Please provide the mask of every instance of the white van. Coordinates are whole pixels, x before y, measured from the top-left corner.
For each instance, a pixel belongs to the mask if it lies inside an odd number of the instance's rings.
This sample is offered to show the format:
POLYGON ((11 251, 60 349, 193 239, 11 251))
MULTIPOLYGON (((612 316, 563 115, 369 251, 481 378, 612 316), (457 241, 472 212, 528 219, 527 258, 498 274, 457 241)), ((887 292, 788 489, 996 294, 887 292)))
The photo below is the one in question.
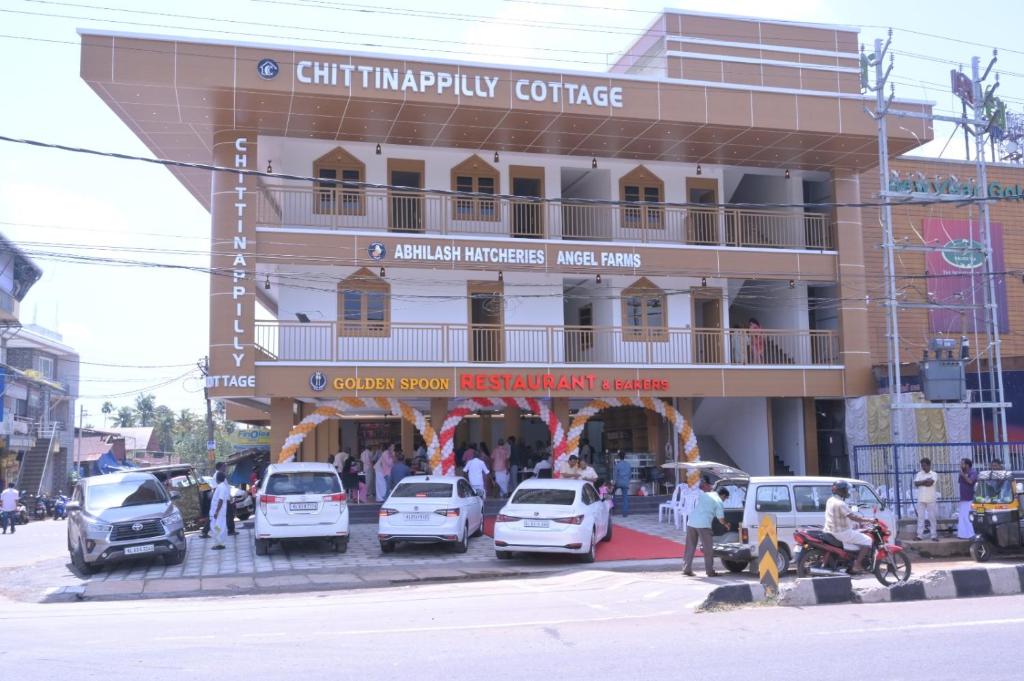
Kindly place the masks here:
POLYGON ((861 515, 879 518, 895 532, 896 520, 894 512, 886 506, 872 486, 864 481, 846 478, 811 476, 778 476, 750 477, 727 466, 716 469, 713 464, 705 463, 698 468, 712 479, 714 489, 727 488, 731 495, 724 505, 726 520, 731 523, 732 531, 728 532, 716 520, 713 530, 715 537, 715 554, 729 571, 738 573, 748 568, 757 571, 757 544, 760 519, 768 513, 774 517, 777 529, 780 574, 788 570, 793 554, 793 533, 796 528, 805 526, 820 527, 824 524, 825 503, 831 495, 831 486, 836 480, 843 479, 850 483, 851 493, 848 502, 861 515))

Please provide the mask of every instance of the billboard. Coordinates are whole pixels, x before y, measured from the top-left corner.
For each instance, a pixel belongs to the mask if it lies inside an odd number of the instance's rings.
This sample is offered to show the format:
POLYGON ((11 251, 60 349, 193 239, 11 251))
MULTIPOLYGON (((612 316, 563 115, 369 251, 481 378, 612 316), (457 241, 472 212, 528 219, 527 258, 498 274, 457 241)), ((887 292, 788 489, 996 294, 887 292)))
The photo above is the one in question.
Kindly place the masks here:
MULTIPOLYGON (((930 302, 951 306, 929 310, 929 326, 931 333, 956 335, 984 333, 984 288, 987 284, 984 272, 984 255, 976 250, 983 248, 978 221, 925 218, 922 225, 926 244, 942 246, 940 251, 926 253, 926 285, 930 302), (978 305, 977 309, 958 309, 965 305, 978 305)), ((1004 334, 1009 330, 1002 223, 991 222, 991 238, 993 250, 991 269, 994 274, 999 331, 1004 334)))

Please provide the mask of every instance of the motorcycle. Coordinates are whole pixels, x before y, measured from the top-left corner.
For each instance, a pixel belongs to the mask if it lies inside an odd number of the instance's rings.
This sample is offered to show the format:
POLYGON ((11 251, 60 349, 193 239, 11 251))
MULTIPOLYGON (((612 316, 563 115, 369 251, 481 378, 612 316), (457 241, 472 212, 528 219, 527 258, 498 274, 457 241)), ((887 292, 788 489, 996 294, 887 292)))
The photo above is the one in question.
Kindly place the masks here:
POLYGON ((47 500, 45 495, 36 497, 33 507, 33 517, 37 520, 42 520, 46 518, 48 514, 47 504, 47 500))
POLYGON ((27 525, 29 521, 29 517, 28 510, 25 504, 19 501, 17 504, 14 520, 15 524, 27 525))
MULTIPOLYGON (((799 577, 835 576, 849 573, 855 563, 858 552, 846 550, 834 536, 818 528, 797 528, 794 534, 797 573, 799 577)), ((860 530, 872 540, 868 569, 882 585, 888 586, 908 581, 911 573, 911 562, 902 547, 887 542, 891 532, 884 522, 876 519, 872 524, 860 530)))
POLYGON ((59 494, 53 501, 53 505, 52 516, 54 520, 67 519, 67 503, 71 500, 63 494, 59 494))

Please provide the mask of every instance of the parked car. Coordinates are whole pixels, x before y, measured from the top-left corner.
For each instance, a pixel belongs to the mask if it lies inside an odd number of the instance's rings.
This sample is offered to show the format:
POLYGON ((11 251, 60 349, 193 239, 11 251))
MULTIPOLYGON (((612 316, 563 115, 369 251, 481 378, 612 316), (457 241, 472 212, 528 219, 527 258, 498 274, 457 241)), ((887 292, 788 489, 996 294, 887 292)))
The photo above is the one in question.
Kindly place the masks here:
POLYGON ((176 505, 181 512, 187 532, 200 529, 206 522, 202 500, 204 495, 209 493, 210 488, 206 480, 198 475, 194 467, 190 464, 167 464, 136 469, 154 475, 168 490, 177 492, 178 496, 175 501, 176 505))
POLYGON ((500 511, 495 522, 494 541, 497 558, 509 559, 513 552, 578 554, 583 562, 595 561, 597 543, 612 539, 612 523, 607 505, 602 501, 593 485, 583 480, 530 478, 524 481, 515 489, 509 501, 500 511))
POLYGON ((180 497, 176 491, 170 491, 151 473, 132 471, 95 476, 83 479, 77 485, 68 506, 68 548, 73 565, 82 573, 93 573, 103 565, 126 559, 152 555, 162 556, 167 565, 181 564, 186 554, 185 528, 182 515, 173 502, 180 497))
POLYGON ((347 550, 349 535, 349 517, 346 500, 336 468, 327 463, 286 463, 269 466, 260 487, 255 518, 254 545, 256 555, 267 555, 273 542, 295 539, 327 539, 339 554, 347 550))
POLYGON ((715 552, 729 571, 738 573, 750 567, 756 571, 759 519, 767 514, 773 516, 777 529, 778 551, 778 570, 781 575, 790 567, 794 553, 794 529, 805 526, 820 527, 824 524, 825 505, 831 494, 831 485, 838 479, 845 479, 851 485, 851 493, 846 502, 860 515, 879 518, 890 528, 897 528, 895 515, 879 497, 876 490, 867 482, 855 479, 814 476, 777 476, 749 477, 744 472, 737 475, 735 469, 730 469, 732 473, 715 480, 713 485, 716 490, 724 486, 730 490, 730 496, 725 505, 725 517, 734 529, 729 533, 716 521, 713 528, 715 536, 715 552))
POLYGON ((460 477, 423 475, 407 477, 394 488, 379 510, 378 538, 383 553, 392 552, 398 542, 427 543, 447 542, 456 552, 463 553, 468 550, 470 537, 476 537, 483 533, 483 501, 473 490, 465 479, 460 477))

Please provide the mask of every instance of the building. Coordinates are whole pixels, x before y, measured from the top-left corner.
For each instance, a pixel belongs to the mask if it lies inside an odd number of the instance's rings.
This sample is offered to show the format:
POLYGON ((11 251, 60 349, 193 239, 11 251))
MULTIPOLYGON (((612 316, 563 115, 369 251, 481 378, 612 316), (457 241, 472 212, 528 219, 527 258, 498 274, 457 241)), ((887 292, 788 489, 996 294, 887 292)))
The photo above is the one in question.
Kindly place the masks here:
POLYGON ((33 324, 23 325, 20 321, 20 303, 31 287, 42 276, 42 270, 14 244, 0 236, 0 367, 2 371, 0 414, 0 480, 16 482, 19 487, 32 493, 47 492, 66 486, 71 461, 69 454, 73 440, 73 420, 79 380, 79 359, 76 351, 64 343, 60 334, 33 324))
MULTIPOLYGON (((585 436, 599 450, 624 449, 648 464, 692 451, 691 425, 704 458, 733 463, 753 474, 819 471, 818 415, 842 408, 843 398, 874 393, 861 210, 861 174, 876 165, 876 130, 859 89, 858 29, 665 11, 606 73, 569 71, 83 31, 81 76, 156 155, 263 174, 168 168, 211 213, 210 396, 226 401, 231 418, 271 426, 273 451, 324 461, 336 451, 399 441, 408 452, 421 436, 434 454, 464 442, 515 436, 529 445, 575 450, 585 436)), ((930 125, 908 122, 891 133, 894 155, 932 138, 930 125)), ((895 108, 929 113, 930 104, 898 99, 895 108)))

